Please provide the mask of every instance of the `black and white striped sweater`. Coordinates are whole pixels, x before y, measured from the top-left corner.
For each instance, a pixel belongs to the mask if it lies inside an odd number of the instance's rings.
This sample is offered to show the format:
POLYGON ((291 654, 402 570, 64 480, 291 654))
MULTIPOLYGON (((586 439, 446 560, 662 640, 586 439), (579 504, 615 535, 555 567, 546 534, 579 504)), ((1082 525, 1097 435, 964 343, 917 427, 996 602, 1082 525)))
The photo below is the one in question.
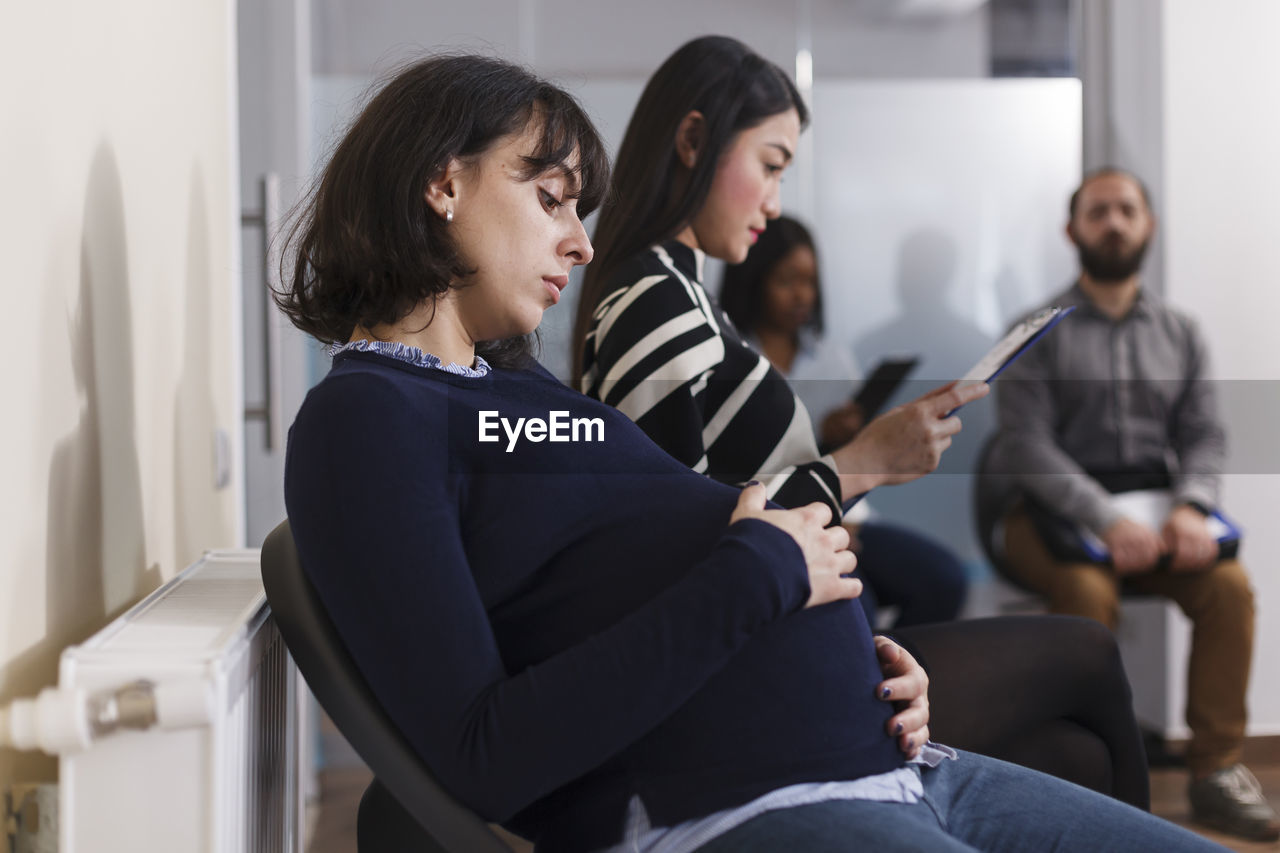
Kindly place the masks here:
POLYGON ((586 338, 581 392, 620 409, 671 455, 696 470, 724 483, 741 484, 753 479, 764 482, 770 499, 787 508, 818 501, 830 504, 835 517, 840 517, 840 486, 832 457, 819 455, 809 415, 784 378, 743 339, 702 285, 704 254, 673 239, 636 255, 615 269, 586 338))

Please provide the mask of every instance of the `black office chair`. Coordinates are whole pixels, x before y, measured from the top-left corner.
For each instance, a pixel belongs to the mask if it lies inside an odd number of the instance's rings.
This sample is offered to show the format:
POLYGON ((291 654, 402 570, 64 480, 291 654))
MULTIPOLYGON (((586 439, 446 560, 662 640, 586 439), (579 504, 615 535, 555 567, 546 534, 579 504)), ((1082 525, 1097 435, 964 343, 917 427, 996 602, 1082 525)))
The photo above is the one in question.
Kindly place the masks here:
POLYGON ((362 797, 357 818, 358 850, 362 853, 511 853, 511 849, 487 825, 443 788, 383 710, 344 647, 300 563, 287 519, 270 532, 261 551, 261 571, 266 594, 279 630, 298 667, 325 711, 376 776, 362 797))

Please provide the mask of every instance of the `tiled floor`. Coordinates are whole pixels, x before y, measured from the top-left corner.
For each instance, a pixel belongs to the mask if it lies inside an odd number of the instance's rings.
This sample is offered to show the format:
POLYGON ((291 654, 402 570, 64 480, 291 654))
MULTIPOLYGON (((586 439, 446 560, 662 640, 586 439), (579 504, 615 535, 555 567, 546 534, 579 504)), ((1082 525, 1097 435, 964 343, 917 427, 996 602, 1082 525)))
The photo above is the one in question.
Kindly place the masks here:
MULTIPOLYGON (((356 849, 355 819, 360 796, 372 777, 329 724, 323 727, 326 754, 332 765, 321 774, 321 799, 318 816, 308 853, 353 853, 356 849)), ((1189 821, 1189 808, 1185 799, 1186 771, 1179 769, 1154 769, 1151 774, 1152 792, 1152 810, 1155 814, 1190 828, 1234 851, 1245 853, 1280 850, 1280 843, 1267 844, 1246 842, 1192 826, 1189 821)), ((1261 783, 1265 794, 1273 805, 1280 806, 1280 747, 1274 738, 1251 744, 1244 758, 1261 783)), ((513 849, 524 852, 532 850, 530 845, 512 838, 513 849)))

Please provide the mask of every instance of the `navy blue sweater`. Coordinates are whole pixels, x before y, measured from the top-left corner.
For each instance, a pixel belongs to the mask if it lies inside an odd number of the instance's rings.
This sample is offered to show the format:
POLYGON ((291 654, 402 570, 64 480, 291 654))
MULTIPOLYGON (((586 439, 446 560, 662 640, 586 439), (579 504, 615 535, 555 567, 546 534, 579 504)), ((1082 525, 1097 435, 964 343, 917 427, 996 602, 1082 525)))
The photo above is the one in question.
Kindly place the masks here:
POLYGON ((804 781, 850 779, 899 767, 904 760, 884 728, 892 709, 873 695, 881 676, 863 610, 851 600, 803 610, 809 588, 801 551, 786 533, 757 519, 727 525, 739 491, 696 474, 660 450, 623 414, 562 385, 542 369, 496 370, 482 378, 455 376, 371 353, 339 354, 329 375, 308 396, 290 433, 285 485, 287 505, 301 560, 351 654, 388 713, 446 786, 480 814, 536 841, 540 850, 585 851, 618 841, 628 800, 639 793, 655 825, 669 825, 742 803, 777 787, 804 781), (574 442, 509 438, 496 419, 542 418, 556 411, 601 422, 574 442), (488 411, 493 433, 499 441, 480 442, 480 413, 488 411))

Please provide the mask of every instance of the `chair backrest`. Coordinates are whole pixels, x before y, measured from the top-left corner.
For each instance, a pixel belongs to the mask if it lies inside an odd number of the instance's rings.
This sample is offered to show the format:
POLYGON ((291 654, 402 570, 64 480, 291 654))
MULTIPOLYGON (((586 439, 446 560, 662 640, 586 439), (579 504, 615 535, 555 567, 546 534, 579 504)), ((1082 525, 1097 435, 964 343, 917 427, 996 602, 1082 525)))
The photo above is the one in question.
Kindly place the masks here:
MULTIPOLYGON (((375 786, 379 782, 444 850, 459 853, 510 853, 511 848, 501 841, 478 816, 454 799, 435 778, 380 705, 348 653, 300 563, 287 519, 270 532, 261 551, 261 571, 266 594, 279 630, 297 666, 323 708, 376 776, 375 786)), ((406 843, 396 849, 411 849, 406 843)))

